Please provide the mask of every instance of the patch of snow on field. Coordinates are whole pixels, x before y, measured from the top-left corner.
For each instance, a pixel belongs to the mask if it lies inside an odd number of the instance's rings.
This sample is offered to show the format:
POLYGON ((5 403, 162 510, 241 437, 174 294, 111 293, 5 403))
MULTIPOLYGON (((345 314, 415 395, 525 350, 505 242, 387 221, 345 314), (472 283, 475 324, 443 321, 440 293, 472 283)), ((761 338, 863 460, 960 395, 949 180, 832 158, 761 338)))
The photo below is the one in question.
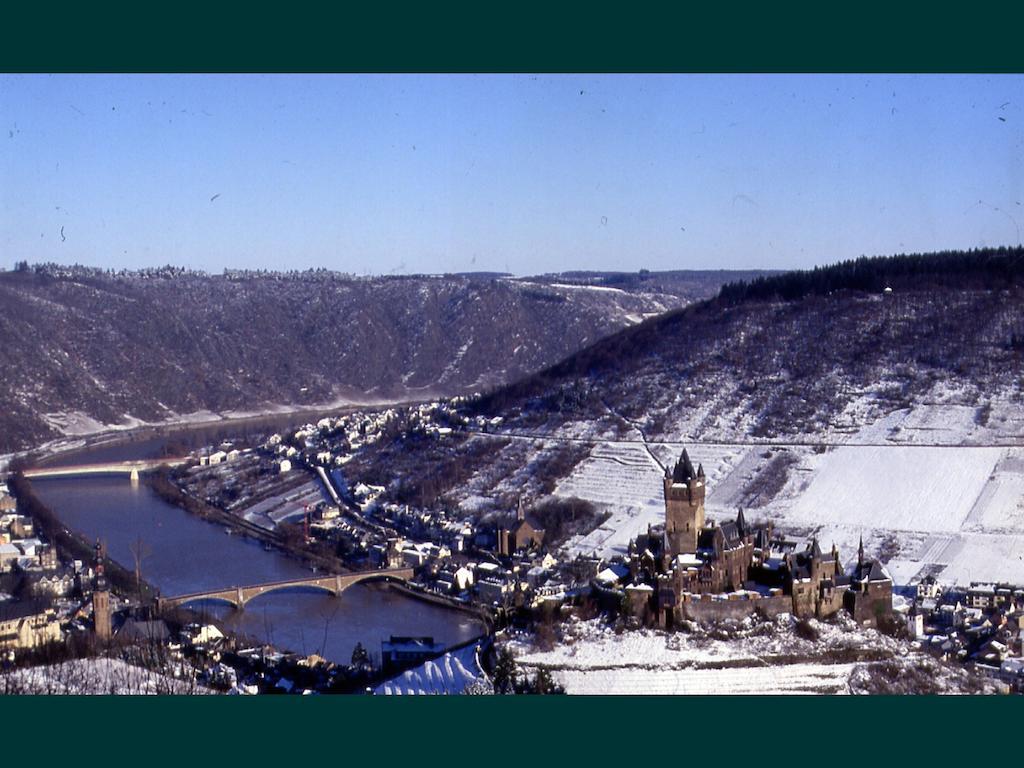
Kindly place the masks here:
POLYGON ((692 632, 676 633, 647 629, 618 632, 599 620, 569 622, 565 639, 549 651, 541 651, 528 644, 510 642, 518 666, 529 674, 543 667, 571 694, 712 694, 847 693, 850 674, 863 664, 884 659, 912 658, 916 653, 906 642, 894 640, 873 630, 862 628, 846 617, 829 622, 808 622, 817 637, 808 638, 797 635, 795 619, 785 614, 772 621, 760 622, 750 619, 735 623, 727 633, 717 635, 695 626, 692 632))
POLYGON ((594 695, 748 695, 848 693, 848 678, 857 664, 791 664, 778 666, 713 669, 652 670, 628 668, 601 672, 570 670, 554 673, 556 678, 569 694, 594 695))
POLYGON ((966 534, 953 538, 952 551, 947 550, 941 558, 948 561, 936 578, 945 583, 968 586, 972 581, 1000 581, 1018 584, 1024 583, 1024 535, 966 534))
POLYGON ((842 446, 823 454, 809 456, 806 460, 814 474, 807 488, 784 514, 784 520, 807 524, 840 523, 844 525, 904 530, 957 531, 967 518, 1004 449, 996 448, 966 448, 842 446))

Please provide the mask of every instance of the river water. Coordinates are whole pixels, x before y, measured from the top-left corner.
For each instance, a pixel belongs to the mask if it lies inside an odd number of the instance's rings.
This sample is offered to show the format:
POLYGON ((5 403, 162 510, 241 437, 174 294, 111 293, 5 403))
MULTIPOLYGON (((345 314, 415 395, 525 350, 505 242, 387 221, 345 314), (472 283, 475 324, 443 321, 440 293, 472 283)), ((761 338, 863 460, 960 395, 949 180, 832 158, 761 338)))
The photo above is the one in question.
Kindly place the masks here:
MULTIPOLYGON (((310 574, 306 566, 276 551, 265 551, 260 543, 238 535, 227 535, 223 526, 208 523, 161 499, 143 483, 133 485, 126 476, 88 476, 75 478, 36 479, 32 484, 38 496, 67 526, 91 539, 104 539, 109 556, 130 569, 134 568, 134 553, 141 539, 143 578, 163 594, 172 595, 300 577, 310 574)), ((288 590, 254 598, 240 611, 214 601, 191 604, 221 625, 253 639, 269 642, 282 649, 302 653, 317 653, 336 662, 348 663, 357 641, 375 656, 379 655, 381 641, 392 635, 432 636, 438 642, 454 645, 482 633, 483 624, 469 614, 411 598, 384 584, 356 584, 337 597, 310 589, 288 590)), ((112 458, 89 456, 90 461, 126 459, 123 448, 112 458)))

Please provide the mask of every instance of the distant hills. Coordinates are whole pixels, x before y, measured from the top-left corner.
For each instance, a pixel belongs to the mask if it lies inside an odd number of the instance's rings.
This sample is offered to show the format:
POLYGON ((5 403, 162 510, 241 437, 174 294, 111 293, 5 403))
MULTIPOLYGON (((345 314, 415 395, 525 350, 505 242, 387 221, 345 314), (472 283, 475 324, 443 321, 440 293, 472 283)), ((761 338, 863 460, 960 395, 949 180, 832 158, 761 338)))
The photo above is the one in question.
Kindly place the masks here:
POLYGON ((22 264, 0 277, 0 455, 62 435, 96 431, 107 425, 172 420, 197 412, 256 411, 275 406, 317 405, 341 400, 384 401, 454 395, 492 388, 541 370, 604 336, 658 314, 713 296, 723 283, 759 273, 699 272, 577 273, 518 279, 495 275, 415 276, 360 278, 322 271, 282 273, 247 272, 207 275, 171 268, 114 274, 88 268, 22 264))

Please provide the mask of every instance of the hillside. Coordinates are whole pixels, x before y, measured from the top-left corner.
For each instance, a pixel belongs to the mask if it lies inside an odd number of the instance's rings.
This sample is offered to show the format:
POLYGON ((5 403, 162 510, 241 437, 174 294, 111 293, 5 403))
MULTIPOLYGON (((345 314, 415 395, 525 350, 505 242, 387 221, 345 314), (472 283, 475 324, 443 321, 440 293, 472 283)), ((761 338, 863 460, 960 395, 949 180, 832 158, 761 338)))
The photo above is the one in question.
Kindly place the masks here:
POLYGON ((854 430, 892 411, 939 398, 974 408, 978 430, 994 429, 1013 403, 1020 403, 1024 322, 1024 251, 1016 249, 861 260, 808 272, 771 276, 725 286, 717 298, 648 320, 599 341, 562 362, 524 380, 492 391, 476 405, 481 413, 501 416, 518 429, 551 431, 576 423, 614 436, 640 429, 650 439, 744 440, 777 438, 819 440, 837 430, 854 430))
POLYGON ((490 454, 477 449, 468 481, 446 489, 443 501, 470 511, 507 508, 520 492, 533 504, 550 496, 572 504, 588 504, 605 519, 593 531, 568 540, 565 554, 622 555, 632 537, 663 519, 661 476, 683 447, 708 471, 708 515, 717 520, 731 519, 742 505, 754 519, 770 519, 785 535, 837 544, 846 562, 862 540, 869 554, 882 558, 900 586, 931 574, 952 585, 988 581, 1024 582, 1024 322, 1024 249, 872 259, 726 286, 718 297, 651 319, 606 338, 529 378, 494 390, 464 407, 468 418, 500 425, 470 438, 494 445, 490 454))
POLYGON ((516 379, 543 368, 603 336, 650 316, 714 294, 730 273, 673 273, 654 284, 652 272, 642 280, 619 280, 625 288, 609 286, 617 277, 607 273, 560 281, 551 276, 535 281, 488 275, 357 278, 330 272, 201 274, 172 269, 112 274, 84 268, 24 265, 0 277, 0 454, 62 435, 91 432, 112 425, 171 420, 202 412, 256 411, 270 407, 421 398, 477 391, 516 379))

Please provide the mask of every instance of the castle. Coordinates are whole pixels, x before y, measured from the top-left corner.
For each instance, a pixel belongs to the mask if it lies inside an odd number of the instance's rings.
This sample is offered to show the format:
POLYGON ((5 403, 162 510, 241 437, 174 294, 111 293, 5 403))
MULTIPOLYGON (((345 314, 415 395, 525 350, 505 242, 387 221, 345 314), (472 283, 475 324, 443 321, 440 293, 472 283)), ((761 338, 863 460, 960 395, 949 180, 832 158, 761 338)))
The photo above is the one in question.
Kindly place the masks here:
POLYGON ((695 469, 685 448, 676 464, 664 475, 665 525, 653 527, 630 543, 628 557, 631 584, 625 588, 629 611, 650 623, 667 628, 685 619, 704 621, 743 617, 757 612, 770 617, 786 612, 801 617, 826 618, 845 608, 859 624, 873 625, 892 609, 892 581, 878 562, 866 559, 861 541, 856 565, 847 573, 843 568, 835 545, 825 554, 815 538, 800 551, 795 544, 776 537, 771 524, 750 525, 740 509, 735 520, 716 525, 705 521, 706 476, 701 465, 695 469))

